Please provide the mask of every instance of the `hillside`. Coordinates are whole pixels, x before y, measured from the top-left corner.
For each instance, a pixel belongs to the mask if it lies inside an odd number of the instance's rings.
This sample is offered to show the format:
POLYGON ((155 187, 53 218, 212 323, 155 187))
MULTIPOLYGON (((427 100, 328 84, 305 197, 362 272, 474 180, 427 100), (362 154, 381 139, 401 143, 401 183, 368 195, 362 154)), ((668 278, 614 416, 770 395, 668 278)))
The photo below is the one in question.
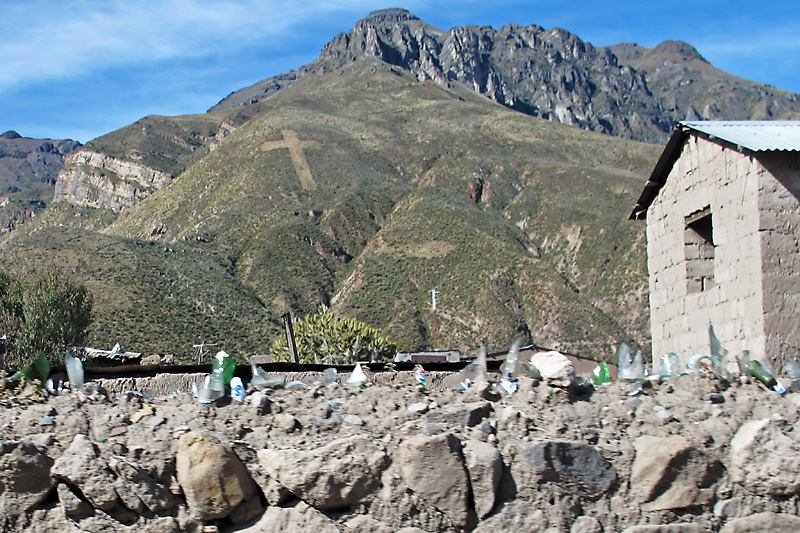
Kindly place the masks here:
MULTIPOLYGON (((281 314, 290 310, 301 316, 326 306, 379 327, 405 350, 431 346, 430 289, 440 289, 439 343, 446 348, 473 349, 481 343, 502 349, 516 336, 601 358, 621 339, 645 341, 648 336, 643 228, 625 221, 625 215, 658 153, 657 147, 571 128, 511 111, 459 85, 446 88, 369 57, 322 78, 303 79, 250 109, 253 115, 210 148, 200 147, 184 172, 121 212, 59 203, 4 246, 25 246, 27 258, 79 253, 72 269, 79 278, 89 279, 96 293, 125 295, 115 299, 99 298, 95 344, 121 343, 141 351, 180 353, 198 336, 187 319, 168 325, 170 340, 160 337, 165 322, 191 308, 211 325, 252 313, 261 328, 256 338, 230 340, 227 326, 205 335, 251 353, 266 351, 281 314), (94 253, 93 238, 122 247, 138 268, 125 267, 126 262, 94 253), (204 295, 163 293, 163 273, 205 290, 204 295), (231 276, 218 285, 198 277, 197 260, 231 276), (293 160, 287 145, 295 142, 307 167, 293 160), (165 248, 179 253, 160 253, 158 262, 148 257, 165 248), (249 302, 234 291, 251 291, 249 302), (182 253, 193 260, 172 261, 182 253), (217 311, 204 310, 203 298, 217 311)), ((206 116, 164 119, 187 124, 212 118, 222 124, 237 109, 206 116)))
POLYGON ((28 220, 45 207, 51 201, 53 188, 59 171, 62 167, 65 156, 80 147, 80 143, 69 140, 38 139, 26 138, 13 131, 9 131, 0 135, 0 233, 5 233, 12 230, 18 225, 28 220))

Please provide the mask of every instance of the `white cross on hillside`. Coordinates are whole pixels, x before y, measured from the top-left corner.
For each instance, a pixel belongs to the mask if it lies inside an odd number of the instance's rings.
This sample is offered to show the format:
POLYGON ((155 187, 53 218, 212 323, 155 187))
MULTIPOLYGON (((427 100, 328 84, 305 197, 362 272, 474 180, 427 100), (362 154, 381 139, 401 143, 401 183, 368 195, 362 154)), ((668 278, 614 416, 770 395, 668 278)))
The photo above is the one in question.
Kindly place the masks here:
POLYGON ((316 141, 300 141, 295 130, 282 130, 283 140, 265 142, 260 149, 267 151, 282 148, 288 148, 292 162, 298 175, 302 188, 306 190, 316 190, 317 186, 313 178, 311 171, 304 154, 303 149, 312 147, 318 148, 320 144, 316 141))

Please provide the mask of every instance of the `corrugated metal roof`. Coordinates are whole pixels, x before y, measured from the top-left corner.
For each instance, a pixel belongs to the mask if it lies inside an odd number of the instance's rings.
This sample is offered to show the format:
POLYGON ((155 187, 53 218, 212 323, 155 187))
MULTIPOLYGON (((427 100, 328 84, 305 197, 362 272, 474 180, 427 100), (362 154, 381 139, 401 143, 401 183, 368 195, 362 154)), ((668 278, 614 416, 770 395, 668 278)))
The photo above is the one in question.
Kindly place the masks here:
POLYGON ((800 121, 687 121, 679 124, 688 128, 748 149, 752 151, 800 151, 800 121))
POLYGON ((713 142, 729 143, 740 150, 745 149, 751 152, 762 152, 773 151, 796 152, 800 151, 800 121, 681 121, 673 132, 629 218, 633 220, 646 219, 646 212, 664 184, 687 138, 691 135, 706 136, 713 142))

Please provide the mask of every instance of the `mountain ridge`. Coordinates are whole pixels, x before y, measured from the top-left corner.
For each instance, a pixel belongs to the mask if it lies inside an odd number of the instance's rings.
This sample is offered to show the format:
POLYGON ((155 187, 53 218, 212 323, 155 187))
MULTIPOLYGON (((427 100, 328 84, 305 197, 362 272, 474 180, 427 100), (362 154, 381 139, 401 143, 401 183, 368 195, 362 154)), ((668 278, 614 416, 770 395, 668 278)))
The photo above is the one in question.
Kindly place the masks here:
POLYGON ((458 26, 444 33, 404 10, 398 8, 374 12, 357 22, 349 33, 339 33, 324 47, 316 60, 297 69, 272 77, 232 93, 210 109, 214 111, 253 104, 294 83, 299 77, 312 73, 322 74, 363 56, 370 55, 412 72, 420 79, 429 79, 442 83, 462 83, 502 104, 524 113, 592 130, 648 142, 664 143, 679 120, 694 119, 783 119, 800 117, 800 105, 797 95, 733 77, 712 67, 691 45, 678 41, 664 41, 652 50, 628 43, 606 47, 595 47, 563 29, 546 30, 536 24, 526 27, 510 24, 495 30, 487 26, 458 26), (658 74, 657 61, 677 59, 684 74, 680 79, 666 80, 658 74), (715 106, 704 93, 711 88, 722 103, 715 106), (642 62, 628 52, 632 48, 653 61, 642 62), (755 93, 755 97, 737 97, 736 90, 755 93), (704 82, 687 88, 694 81, 701 73, 704 82), (682 96, 676 98, 670 93, 680 88, 682 96), (712 68, 696 68, 696 60, 712 68), (691 105, 692 100, 701 100, 703 105, 691 105))

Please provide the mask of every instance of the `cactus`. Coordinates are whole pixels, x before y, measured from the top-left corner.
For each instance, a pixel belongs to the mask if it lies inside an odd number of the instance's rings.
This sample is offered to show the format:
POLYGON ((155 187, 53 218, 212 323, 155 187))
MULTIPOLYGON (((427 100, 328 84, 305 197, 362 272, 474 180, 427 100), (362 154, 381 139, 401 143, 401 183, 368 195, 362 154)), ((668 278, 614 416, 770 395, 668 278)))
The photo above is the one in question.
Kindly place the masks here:
MULTIPOLYGON (((392 359, 397 350, 395 345, 385 338, 380 336, 380 331, 352 318, 337 318, 331 312, 317 315, 309 315, 303 320, 295 324, 295 336, 300 363, 330 364, 348 364, 358 361, 383 361, 392 359)), ((289 361, 289 352, 286 338, 282 337, 272 346, 271 353, 274 361, 289 361)))

